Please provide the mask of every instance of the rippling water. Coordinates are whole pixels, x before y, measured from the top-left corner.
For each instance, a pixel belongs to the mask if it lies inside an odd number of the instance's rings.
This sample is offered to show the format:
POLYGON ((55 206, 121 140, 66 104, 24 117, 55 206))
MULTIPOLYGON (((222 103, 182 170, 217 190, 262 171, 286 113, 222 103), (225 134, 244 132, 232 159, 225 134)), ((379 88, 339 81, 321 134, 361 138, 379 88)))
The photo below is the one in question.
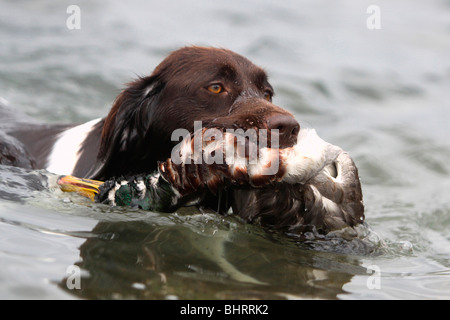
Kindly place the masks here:
POLYGON ((266 69, 276 90, 275 103, 292 111, 303 126, 314 127, 322 138, 349 151, 358 165, 364 192, 368 230, 362 230, 362 241, 347 241, 337 237, 301 242, 294 238, 241 223, 238 219, 184 209, 171 215, 94 205, 79 197, 63 194, 53 187, 54 177, 46 171, 32 172, 0 165, 0 298, 196 298, 219 299, 229 298, 450 299, 450 293, 450 161, 450 57, 450 1, 249 1, 227 1, 226 6, 213 1, 180 2, 176 1, 70 1, 3 1, 0 7, 0 96, 16 109, 44 122, 81 122, 105 115, 120 89, 135 76, 148 74, 171 50, 190 44, 226 47, 242 54, 266 69), (66 7, 76 3, 81 11, 81 30, 68 30, 66 7), (381 30, 369 30, 366 25, 368 5, 377 4, 381 11, 381 30), (81 271, 80 289, 70 287, 72 270, 81 271))

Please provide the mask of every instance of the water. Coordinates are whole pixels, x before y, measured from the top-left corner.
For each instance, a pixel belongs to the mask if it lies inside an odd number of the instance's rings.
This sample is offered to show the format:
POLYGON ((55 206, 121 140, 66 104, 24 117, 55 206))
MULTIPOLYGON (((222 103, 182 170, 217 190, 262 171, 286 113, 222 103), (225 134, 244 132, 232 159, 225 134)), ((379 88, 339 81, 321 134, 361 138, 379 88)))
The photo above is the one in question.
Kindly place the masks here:
POLYGON ((81 30, 69 30, 66 26, 68 1, 1 1, 0 10, 0 95, 18 110, 44 122, 81 122, 104 116, 123 85, 137 75, 147 75, 172 49, 191 44, 225 47, 240 53, 265 68, 276 91, 274 102, 294 113, 302 126, 314 127, 322 138, 350 152, 359 168, 364 194, 367 222, 372 231, 366 230, 364 241, 355 242, 334 238, 302 242, 292 237, 244 224, 239 219, 185 209, 173 214, 163 214, 95 205, 79 197, 60 193, 52 184, 54 177, 44 171, 33 172, 0 166, 0 297, 8 299, 146 298, 150 299, 199 298, 216 299, 252 298, 275 299, 299 298, 350 299, 450 299, 450 196, 450 148, 448 123, 450 116, 450 1, 342 1, 230 1, 225 4, 212 1, 181 2, 177 1, 76 1, 81 10, 81 30), (381 30, 368 30, 366 8, 373 3, 381 8, 381 30), (80 288, 69 289, 73 269, 81 272, 80 288))

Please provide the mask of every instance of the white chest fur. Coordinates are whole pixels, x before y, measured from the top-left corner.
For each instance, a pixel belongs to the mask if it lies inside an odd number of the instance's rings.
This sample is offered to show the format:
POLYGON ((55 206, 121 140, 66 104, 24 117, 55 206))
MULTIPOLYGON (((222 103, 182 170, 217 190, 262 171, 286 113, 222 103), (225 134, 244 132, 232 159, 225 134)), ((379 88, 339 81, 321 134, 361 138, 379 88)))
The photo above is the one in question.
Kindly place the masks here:
POLYGON ((79 157, 79 153, 81 145, 93 128, 101 119, 99 118, 75 127, 60 133, 49 156, 47 170, 50 172, 58 174, 72 174, 79 157))

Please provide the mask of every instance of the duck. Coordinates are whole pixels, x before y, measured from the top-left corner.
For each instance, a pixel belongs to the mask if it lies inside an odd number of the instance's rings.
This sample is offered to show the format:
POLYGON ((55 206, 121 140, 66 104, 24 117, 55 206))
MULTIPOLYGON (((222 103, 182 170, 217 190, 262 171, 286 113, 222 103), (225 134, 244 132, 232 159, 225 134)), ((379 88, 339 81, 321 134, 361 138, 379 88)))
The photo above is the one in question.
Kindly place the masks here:
MULTIPOLYGON (((172 158, 159 162, 157 171, 130 177, 116 177, 103 181, 80 178, 69 175, 59 176, 58 186, 65 192, 75 192, 95 202, 115 206, 135 207, 144 210, 163 212, 173 212, 184 206, 200 205, 209 192, 219 196, 233 191, 232 212, 247 222, 271 228, 303 232, 311 227, 318 232, 324 234, 347 227, 354 227, 364 223, 364 206, 362 190, 357 167, 349 154, 339 147, 326 142, 320 138, 315 130, 306 128, 301 131, 294 146, 281 149, 267 147, 258 149, 258 162, 249 161, 249 154, 240 152, 236 145, 236 134, 225 132, 222 139, 213 139, 202 144, 202 156, 214 154, 223 151, 222 157, 223 163, 194 162, 194 145, 188 140, 181 144, 175 153, 182 161, 172 158), (278 162, 277 170, 269 171, 271 164, 278 162)), ((251 141, 245 141, 247 149, 251 149, 251 141)), ((207 135, 204 129, 194 134, 207 135)))

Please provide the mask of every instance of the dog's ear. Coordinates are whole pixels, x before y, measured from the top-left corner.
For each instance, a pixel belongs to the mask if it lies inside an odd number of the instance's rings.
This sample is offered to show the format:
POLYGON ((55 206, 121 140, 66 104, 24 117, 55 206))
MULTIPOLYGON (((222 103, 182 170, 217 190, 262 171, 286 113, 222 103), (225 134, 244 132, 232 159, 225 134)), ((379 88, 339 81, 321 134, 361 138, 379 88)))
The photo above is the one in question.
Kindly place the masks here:
POLYGON ((138 170, 138 168, 129 168, 137 163, 138 159, 143 157, 144 151, 142 147, 144 143, 151 124, 151 117, 156 105, 158 104, 159 94, 164 89, 164 84, 157 75, 153 75, 146 77, 142 77, 128 84, 126 89, 121 92, 114 102, 113 106, 105 120, 102 132, 98 160, 100 166, 91 176, 97 179, 102 179, 111 177, 114 172, 115 175, 128 172, 132 169, 138 170))

